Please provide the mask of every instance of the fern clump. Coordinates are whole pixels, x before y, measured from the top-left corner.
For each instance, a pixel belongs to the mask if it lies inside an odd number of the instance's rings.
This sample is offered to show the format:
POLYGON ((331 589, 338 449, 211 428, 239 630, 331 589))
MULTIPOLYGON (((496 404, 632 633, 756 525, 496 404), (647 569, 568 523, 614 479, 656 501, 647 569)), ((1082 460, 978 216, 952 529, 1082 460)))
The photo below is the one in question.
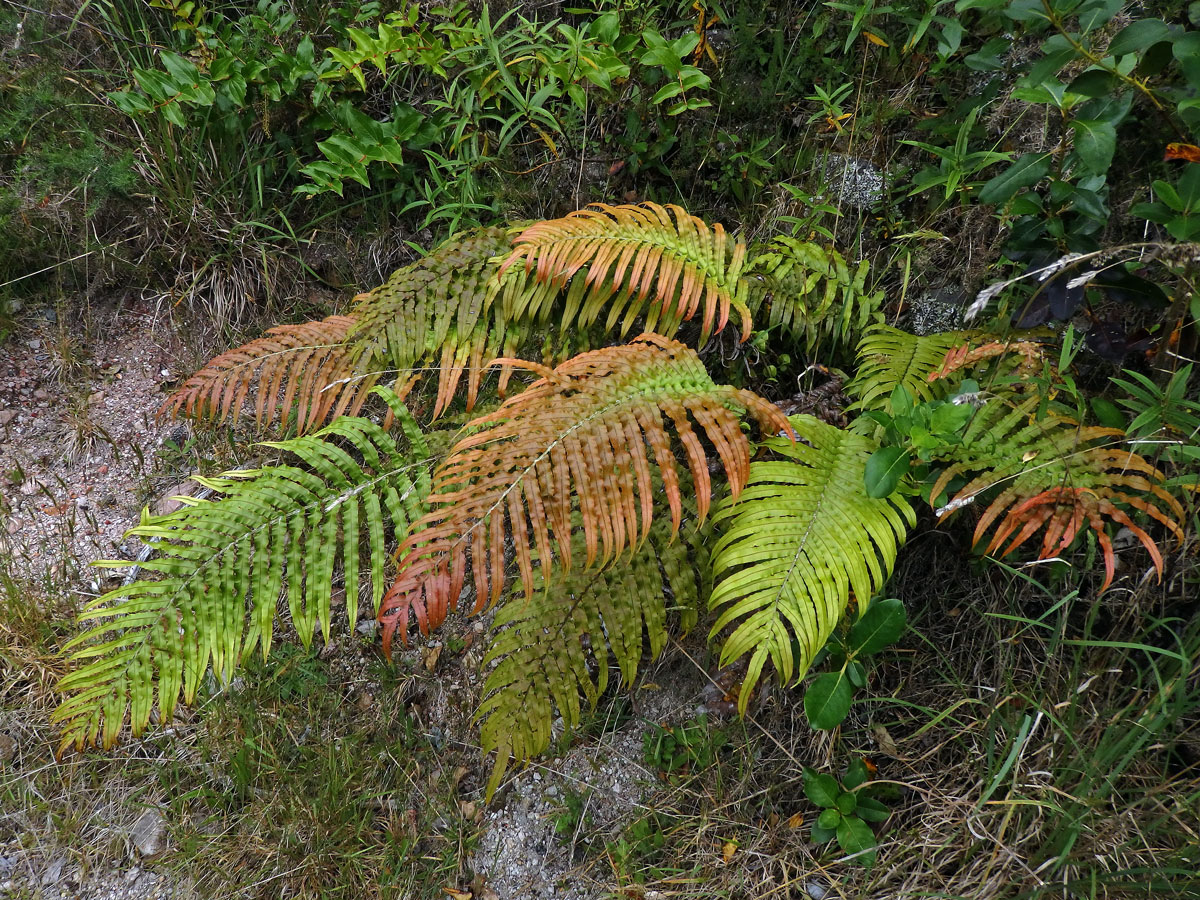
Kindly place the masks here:
POLYGON ((923 492, 944 517, 982 500, 975 542, 1004 556, 1040 534, 1042 555, 1065 553, 1089 529, 1104 553, 1106 588, 1114 576, 1109 524, 1127 526, 1162 571, 1162 556, 1138 514, 1179 535, 1182 512, 1155 466, 1123 445, 1120 430, 1077 425, 1057 403, 1028 389, 1050 369, 1038 342, 1004 340, 980 330, 917 337, 879 323, 880 294, 868 290, 865 266, 851 267, 835 250, 786 238, 755 249, 673 206, 596 206, 546 223, 480 229, 458 236, 357 299, 349 315, 279 328, 210 362, 165 404, 168 412, 223 420, 252 410, 258 423, 301 435, 265 445, 288 461, 201 481, 220 495, 132 529, 159 554, 142 567, 155 576, 120 587, 89 603, 79 618, 86 628, 69 646, 80 667, 61 680, 63 746, 112 745, 127 721, 135 735, 194 696, 208 670, 223 682, 252 651, 269 652, 281 598, 303 644, 332 633, 335 582, 344 584, 347 623, 354 625, 362 596, 382 624, 385 651, 414 624, 428 634, 466 597, 476 612, 495 608, 484 695, 477 715, 485 751, 495 754, 489 797, 511 764, 546 750, 556 712, 570 729, 613 679, 629 684, 645 660, 661 654, 671 627, 691 628, 706 607, 725 662, 748 658, 739 709, 769 666, 785 681, 802 678, 851 607, 862 613, 885 586, 915 518, 910 498, 923 492), (702 343, 737 317, 743 339, 758 327, 814 351, 858 339, 858 367, 847 387, 861 416, 847 429, 781 411, 752 391, 716 382, 700 352, 678 339, 691 333, 702 343), (468 414, 480 398, 497 397, 482 415, 443 416, 461 395, 468 414), (636 326, 647 330, 629 344, 610 346, 636 326), (431 422, 422 430, 401 396, 431 422), (437 371, 436 385, 422 386, 425 371, 437 371), (536 348, 540 363, 517 356, 536 348))

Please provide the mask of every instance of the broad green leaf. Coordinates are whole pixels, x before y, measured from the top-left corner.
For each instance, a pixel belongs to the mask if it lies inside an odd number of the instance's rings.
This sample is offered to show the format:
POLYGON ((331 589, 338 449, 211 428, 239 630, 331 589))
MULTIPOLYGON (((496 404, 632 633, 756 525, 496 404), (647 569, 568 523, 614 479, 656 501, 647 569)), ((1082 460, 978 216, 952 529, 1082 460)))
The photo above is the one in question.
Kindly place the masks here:
POLYGON ((990 204, 1000 204, 1009 200, 1020 190, 1034 185, 1049 173, 1052 156, 1048 153, 1026 153, 1020 157, 1006 170, 985 183, 978 194, 980 202, 990 204))
POLYGON ((855 857, 857 863, 869 868, 875 864, 877 843, 871 828, 859 817, 852 815, 843 818, 837 829, 837 838, 839 846, 847 854, 862 854, 855 857))
POLYGON ((1105 174, 1111 166, 1116 147, 1116 129, 1111 122, 1105 121, 1077 119, 1071 122, 1071 126, 1075 133, 1075 148, 1081 160, 1091 173, 1105 174))
POLYGON ((1107 54, 1117 57, 1144 49, 1169 37, 1170 31, 1166 23, 1158 19, 1142 19, 1133 22, 1120 31, 1108 45, 1107 54))
POLYGON ((873 654, 895 642, 903 634, 906 624, 906 615, 904 605, 899 599, 891 598, 872 602, 860 618, 851 628, 847 638, 847 644, 851 652, 860 655, 873 654))
POLYGON ((875 798, 867 796, 862 796, 860 791, 856 815, 868 822, 884 822, 890 815, 890 811, 885 805, 875 798))
POLYGON ((808 799, 818 806, 826 808, 831 808, 835 806, 837 796, 841 792, 837 781, 832 775, 825 773, 819 773, 810 767, 804 767, 803 774, 804 791, 808 799))
POLYGON ((811 727, 820 730, 832 730, 842 723, 848 714, 853 696, 853 689, 845 673, 840 671, 821 674, 814 679, 805 692, 804 701, 804 709, 811 727))
POLYGON ((850 791, 842 791, 835 800, 836 808, 844 817, 853 814, 857 807, 857 802, 856 795, 850 791))
POLYGON ((910 469, 911 463, 910 453, 901 447, 892 446, 882 448, 874 452, 868 460, 864 469, 864 480, 867 496, 873 499, 881 499, 890 496, 910 469))

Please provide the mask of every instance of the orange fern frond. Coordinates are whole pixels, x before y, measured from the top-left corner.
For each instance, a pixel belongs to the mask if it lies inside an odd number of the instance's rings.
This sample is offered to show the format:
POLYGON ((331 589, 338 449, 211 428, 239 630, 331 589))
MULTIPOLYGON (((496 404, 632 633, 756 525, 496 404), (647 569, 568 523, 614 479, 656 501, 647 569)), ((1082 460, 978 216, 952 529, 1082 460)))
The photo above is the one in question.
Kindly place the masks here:
POLYGON ((948 351, 941 367, 928 376, 928 381, 932 383, 964 369, 973 367, 979 363, 989 359, 1017 356, 1022 357, 1006 374, 1015 375, 1039 373, 1045 358, 1045 347, 1034 341, 992 341, 973 347, 968 342, 955 347, 948 351))
POLYGON ((554 368, 503 358, 494 363, 528 369, 542 376, 526 390, 468 426, 473 432, 454 447, 435 474, 429 510, 396 553, 403 558, 399 575, 385 596, 380 612, 386 649, 397 629, 405 641, 411 612, 423 633, 440 624, 461 593, 469 559, 474 579, 477 612, 497 601, 503 588, 506 543, 509 535, 526 595, 533 594, 535 551, 543 582, 550 583, 549 567, 556 554, 561 571, 573 569, 572 536, 582 533, 586 567, 602 567, 643 544, 654 515, 651 454, 671 516, 672 538, 680 527, 683 509, 679 472, 663 414, 670 420, 683 451, 694 487, 698 517, 703 521, 712 499, 707 453, 693 421, 716 451, 736 498, 748 476, 751 448, 739 425, 742 413, 751 412, 765 430, 791 432, 789 423, 775 407, 751 392, 714 384, 693 350, 657 335, 644 334, 632 344, 584 353, 554 368))
POLYGON ((500 267, 500 278, 512 277, 513 266, 524 261, 524 273, 544 289, 517 295, 517 301, 544 315, 548 301, 570 284, 562 325, 589 326, 606 311, 608 330, 620 323, 624 334, 639 314, 646 310, 646 330, 672 336, 682 321, 691 319, 702 308, 701 344, 726 325, 732 309, 741 317, 743 341, 750 335, 751 318, 741 277, 746 257, 745 244, 730 237, 719 223, 711 227, 676 205, 643 204, 614 206, 599 204, 558 219, 535 223, 516 235, 513 251, 500 267))
POLYGON ((1001 489, 979 518, 973 538, 977 546, 985 544, 985 552, 1007 556, 1042 531, 1041 557, 1059 556, 1071 546, 1086 525, 1095 533, 1103 555, 1106 577, 1101 590, 1108 589, 1115 570, 1115 557, 1105 528, 1108 521, 1127 527, 1148 552, 1161 578, 1162 555, 1152 538, 1116 503, 1146 514, 1182 540, 1183 508, 1163 487, 1164 475, 1145 458, 1116 444, 1125 436, 1119 429, 1082 426, 1050 413, 1038 419, 1039 397, 1032 397, 1012 407, 997 398, 982 408, 968 426, 961 445, 948 448, 945 461, 949 463, 931 488, 931 497, 935 502, 954 479, 965 475, 968 480, 938 512, 942 519, 997 487, 1001 489), (996 530, 988 540, 988 531, 995 525, 996 530))
POLYGON ((357 353, 345 341, 356 321, 353 316, 332 316, 323 320, 271 328, 265 336, 219 355, 192 376, 164 402, 159 413, 222 420, 239 415, 250 397, 251 388, 256 388, 253 400, 256 421, 261 428, 286 419, 294 408, 297 413, 297 432, 303 433, 342 413, 357 414, 378 378, 374 376, 355 378, 357 353))

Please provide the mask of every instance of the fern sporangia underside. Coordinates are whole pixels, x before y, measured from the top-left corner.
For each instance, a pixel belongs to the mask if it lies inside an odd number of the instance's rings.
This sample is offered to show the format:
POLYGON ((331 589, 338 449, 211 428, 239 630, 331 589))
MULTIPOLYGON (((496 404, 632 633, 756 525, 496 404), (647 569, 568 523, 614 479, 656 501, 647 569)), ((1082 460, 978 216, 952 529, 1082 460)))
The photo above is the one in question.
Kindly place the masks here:
MULTIPOLYGON (((295 455, 299 464, 230 473, 201 482, 225 495, 218 502, 186 498, 184 509, 133 528, 130 534, 155 544, 159 555, 141 564, 143 569, 160 574, 159 580, 141 580, 108 592, 87 604, 79 619, 94 624, 67 646, 84 666, 64 676, 58 687, 67 696, 53 716, 63 726, 62 748, 95 742, 109 748, 128 719, 136 736, 148 725, 156 694, 161 721, 168 721, 180 696, 190 704, 210 664, 218 680, 227 682, 239 664, 259 645, 265 658, 271 647, 278 598, 285 589, 288 609, 299 636, 307 646, 318 627, 329 640, 335 563, 340 559, 344 573, 346 615, 352 627, 358 615, 360 572, 368 572, 372 606, 379 608, 388 543, 401 540, 422 512, 429 479, 426 443, 408 412, 391 393, 379 387, 407 439, 401 442, 369 420, 344 416, 317 434, 271 445, 295 455)), ((105 567, 128 567, 128 561, 110 561, 105 567)))
MULTIPOLYGON (((664 648, 671 619, 685 632, 694 626, 701 601, 704 556, 698 530, 687 525, 682 540, 672 540, 671 529, 664 519, 652 522, 649 537, 620 565, 601 570, 575 569, 547 584, 542 579, 545 568, 536 567, 533 597, 527 599, 514 584, 511 598, 498 609, 494 624, 496 631, 484 665, 491 665, 476 718, 480 723, 483 752, 496 754, 487 792, 489 800, 512 761, 522 762, 549 749, 552 738, 551 727, 557 710, 568 732, 578 726, 585 709, 593 708, 608 686, 611 658, 624 685, 633 684, 644 653, 654 660, 664 648)), ((572 537, 576 556, 585 552, 580 534, 572 537)))
POLYGON ((862 331, 879 315, 878 310, 883 298, 882 291, 870 292, 866 288, 869 266, 865 260, 852 270, 837 250, 781 235, 773 239, 752 261, 749 268, 751 307, 760 328, 778 329, 788 336, 803 340, 809 353, 815 353, 823 339, 836 346, 862 331), (766 305, 765 324, 759 314, 766 305))
POLYGON ((750 335, 751 321, 742 274, 746 256, 745 245, 729 236, 719 223, 711 227, 676 205, 643 204, 614 206, 598 204, 559 219, 538 222, 524 229, 514 240, 514 249, 499 269, 503 281, 520 274, 531 275, 541 289, 518 294, 521 304, 535 311, 570 285, 562 321, 588 327, 606 311, 605 331, 627 334, 637 316, 646 313, 645 330, 672 337, 680 324, 702 310, 701 344, 727 324, 731 310, 740 314, 742 341, 750 335))
POLYGON ((423 633, 439 625, 456 604, 463 585, 469 556, 474 580, 477 611, 497 602, 503 588, 506 537, 511 534, 517 565, 527 597, 534 592, 534 550, 542 568, 557 554, 558 567, 569 573, 576 564, 571 535, 582 531, 586 568, 602 567, 642 546, 655 513, 649 450, 670 512, 673 536, 681 525, 683 503, 676 460, 664 419, 669 419, 684 453, 693 483, 698 519, 706 518, 712 492, 707 455, 692 420, 715 449, 736 497, 750 471, 749 444, 740 427, 741 414, 749 411, 769 433, 790 432, 790 425, 774 406, 749 391, 714 384, 694 351, 677 342, 646 333, 632 344, 584 353, 552 369, 514 359, 496 362, 537 371, 542 377, 490 414, 470 423, 473 433, 459 442, 435 472, 429 510, 400 548, 401 572, 385 596, 380 613, 386 650, 397 628, 405 641, 411 612, 423 633))
POLYGON ((930 381, 930 376, 939 370, 951 350, 968 342, 972 332, 946 332, 919 336, 882 324, 876 324, 868 328, 859 343, 857 351, 858 369, 845 390, 855 401, 850 409, 890 411, 890 398, 896 387, 903 385, 916 403, 943 398, 950 388, 945 381, 930 381))
POLYGON ((1148 460, 1123 446, 1124 432, 1113 428, 1084 427, 1050 413, 1038 416, 1041 399, 1035 396, 1014 404, 997 397, 978 410, 966 429, 961 445, 949 446, 942 461, 947 464, 930 492, 935 506, 949 484, 960 475, 969 479, 939 511, 942 519, 994 489, 999 490, 980 517, 973 538, 981 546, 993 525, 996 529, 983 551, 1006 557, 1038 532, 1043 532, 1040 558, 1056 557, 1069 549, 1085 525, 1093 531, 1102 552, 1106 575, 1101 591, 1110 586, 1115 570, 1115 556, 1106 529, 1106 519, 1125 526, 1148 551, 1161 578, 1163 561, 1155 542, 1117 503, 1140 511, 1162 524, 1182 541, 1183 508, 1162 486, 1165 477, 1148 460))
POLYGON ((852 593, 863 608, 889 578, 899 549, 916 520, 910 504, 898 493, 879 500, 866 496, 864 477, 866 462, 877 447, 871 439, 839 429, 810 416, 792 416, 796 442, 771 438, 764 443, 778 459, 752 462, 746 488, 714 511, 713 526, 721 535, 711 550, 715 584, 708 606, 719 615, 712 629, 713 637, 732 625, 722 650, 723 665, 747 654, 751 656, 739 699, 739 709, 743 711, 768 659, 784 681, 802 677, 846 610, 852 593))

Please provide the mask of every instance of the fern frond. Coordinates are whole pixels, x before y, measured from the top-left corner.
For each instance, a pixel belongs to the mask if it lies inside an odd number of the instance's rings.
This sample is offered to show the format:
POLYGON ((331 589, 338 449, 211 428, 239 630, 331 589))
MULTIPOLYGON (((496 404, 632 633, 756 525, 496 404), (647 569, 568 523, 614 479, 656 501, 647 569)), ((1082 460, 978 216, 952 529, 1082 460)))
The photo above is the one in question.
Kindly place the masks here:
POLYGON ((512 348, 505 340, 504 322, 493 323, 489 314, 498 256, 511 246, 508 228, 481 228, 446 242, 422 259, 395 272, 385 284, 356 297, 350 315, 272 329, 263 337, 216 357, 194 375, 162 405, 162 413, 223 420, 239 415, 253 388, 256 420, 261 427, 285 421, 294 409, 297 413, 297 432, 302 434, 342 414, 357 415, 373 387, 387 374, 402 382, 417 367, 438 366, 439 377, 435 416, 446 408, 464 371, 468 371, 467 405, 474 403, 485 361, 512 348))
POLYGON ((1049 362, 1044 345, 1035 341, 1017 340, 988 340, 980 344, 963 343, 949 351, 939 369, 929 376, 929 382, 944 379, 973 368, 985 361, 995 359, 999 361, 996 373, 1011 377, 1030 376, 1041 372, 1045 364, 1049 362))
POLYGON ((557 549, 562 570, 573 569, 572 533, 582 530, 587 568, 602 567, 643 544, 655 512, 648 444, 670 509, 673 535, 681 525, 682 501, 677 464, 663 417, 668 417, 683 448, 694 485, 699 520, 705 519, 712 495, 707 455, 692 420, 714 447, 736 497, 749 470, 749 444, 740 427, 740 414, 749 410, 766 429, 791 431, 785 418, 772 406, 752 392, 714 385, 694 351, 677 342, 647 333, 632 344, 584 353, 552 369, 516 360, 496 361, 537 371, 543 377, 492 413, 470 423, 474 433, 457 443, 435 474, 430 510, 398 551, 403 560, 399 576, 385 596, 381 612, 385 649, 397 627, 405 640, 411 610, 423 632, 440 624, 459 597, 470 557, 476 592, 476 611, 498 601, 503 586, 506 537, 509 533, 527 597, 534 589, 532 544, 543 567, 557 549))
MULTIPOLYGON (((370 420, 344 417, 313 435, 271 445, 292 453, 300 464, 227 473, 215 479, 196 479, 225 495, 219 502, 190 499, 187 506, 165 517, 147 518, 129 533, 155 545, 158 555, 141 566, 162 576, 117 588, 86 604, 79 621, 94 624, 68 644, 75 660, 86 664, 62 678, 58 689, 67 696, 53 716, 63 727, 62 749, 94 742, 110 747, 128 719, 136 736, 147 726, 156 695, 162 721, 168 720, 180 695, 190 704, 209 665, 218 679, 225 682, 257 645, 266 656, 271 646, 277 603, 286 583, 287 606, 301 639, 307 646, 318 626, 329 640, 334 568, 339 555, 345 572, 346 614, 352 626, 357 617, 360 570, 370 572, 371 598, 376 609, 382 595, 386 524, 398 541, 423 510, 422 500, 429 487, 426 444, 409 413, 389 391, 384 396, 404 430, 406 448, 370 420)), ((109 568, 129 566, 125 560, 102 563, 109 568)))
POLYGON ((950 389, 945 381, 930 381, 930 376, 940 369, 949 351, 958 346, 966 344, 971 332, 948 332, 919 336, 882 324, 868 327, 857 348, 858 366, 856 374, 846 387, 847 393, 855 399, 851 410, 880 410, 890 413, 890 397, 895 388, 902 385, 917 403, 940 399, 950 389))
POLYGON ((947 465, 932 488, 931 497, 935 505, 953 479, 966 476, 967 482, 938 512, 943 519, 996 487, 998 493, 980 517, 974 535, 975 545, 981 545, 994 524, 997 528, 983 551, 1007 556, 1040 531, 1044 531, 1040 557, 1049 558, 1067 551, 1086 524, 1097 536, 1107 573, 1101 591, 1111 584, 1116 562, 1106 530, 1106 519, 1127 527, 1148 551, 1161 578, 1162 557, 1154 541, 1116 503, 1139 510, 1164 525, 1182 541, 1183 508, 1162 486, 1165 476, 1141 455, 1122 447, 1123 432, 1112 428, 1084 427, 1051 413, 1038 417, 1040 398, 1035 395, 1015 405, 997 397, 978 410, 964 433, 961 445, 947 446, 942 459, 947 465))
POLYGON ((752 311, 757 317, 762 305, 767 307, 767 322, 759 321, 759 328, 779 329, 786 335, 803 342, 811 354, 825 341, 837 345, 860 333, 878 318, 883 291, 870 292, 865 288, 870 265, 864 260, 853 270, 836 250, 790 237, 780 236, 771 241, 751 262, 748 275, 753 285, 756 275, 761 283, 750 290, 752 311))
POLYGON ((452 239, 412 265, 396 272, 385 284, 357 297, 354 312, 356 323, 347 339, 365 359, 405 374, 418 367, 438 368, 438 390, 433 414, 435 418, 447 408, 465 371, 468 376, 466 399, 468 410, 474 405, 487 360, 514 350, 514 341, 528 334, 516 317, 499 316, 493 306, 498 256, 508 251, 512 240, 510 229, 503 227, 480 228, 452 239))
POLYGON ((356 416, 377 378, 355 379, 357 354, 345 341, 356 321, 352 316, 332 316, 320 321, 274 327, 263 337, 217 356, 180 386, 164 403, 159 413, 223 421, 230 416, 237 418, 255 387, 254 410, 258 427, 270 427, 276 420, 285 421, 294 409, 297 414, 297 429, 300 434, 344 412, 356 416), (341 382, 341 390, 324 390, 328 385, 341 382))
POLYGON ((605 314, 604 329, 626 335, 637 317, 645 311, 645 330, 672 337, 682 321, 691 319, 702 308, 701 343, 725 326, 732 309, 742 317, 742 339, 749 337, 751 322, 742 275, 746 251, 744 244, 727 235, 720 223, 710 227, 678 206, 648 203, 616 206, 597 204, 559 219, 534 223, 515 236, 513 251, 500 267, 501 279, 530 280, 530 285, 514 294, 509 316, 543 320, 550 314, 549 303, 570 284, 559 327, 565 330, 573 324, 587 328, 605 314))
POLYGON ((862 609, 889 578, 899 549, 916 518, 902 495, 872 500, 865 492, 864 469, 876 445, 869 438, 839 429, 810 416, 793 416, 790 420, 799 439, 794 442, 773 438, 764 442, 779 459, 751 463, 749 481, 739 497, 721 505, 714 514, 714 528, 723 533, 712 549, 715 586, 709 600, 710 609, 719 613, 711 635, 734 626, 722 649, 723 665, 749 653, 750 658, 738 705, 743 711, 768 659, 783 680, 802 677, 843 615, 853 592, 862 609))
MULTIPOLYGON (((523 762, 549 749, 556 709, 568 732, 579 725, 584 709, 593 708, 609 684, 611 659, 623 685, 633 683, 644 654, 656 659, 666 644, 668 620, 677 616, 684 632, 694 626, 700 602, 699 564, 695 561, 702 550, 694 530, 689 540, 673 540, 664 521, 653 523, 650 536, 623 565, 598 571, 576 569, 546 586, 542 579, 546 567, 537 567, 533 597, 514 596, 498 609, 495 622, 496 631, 484 665, 496 664, 488 676, 476 719, 480 721, 483 752, 496 754, 487 792, 489 800, 512 762, 523 762)), ((576 555, 585 552, 579 535, 574 536, 576 555)))

